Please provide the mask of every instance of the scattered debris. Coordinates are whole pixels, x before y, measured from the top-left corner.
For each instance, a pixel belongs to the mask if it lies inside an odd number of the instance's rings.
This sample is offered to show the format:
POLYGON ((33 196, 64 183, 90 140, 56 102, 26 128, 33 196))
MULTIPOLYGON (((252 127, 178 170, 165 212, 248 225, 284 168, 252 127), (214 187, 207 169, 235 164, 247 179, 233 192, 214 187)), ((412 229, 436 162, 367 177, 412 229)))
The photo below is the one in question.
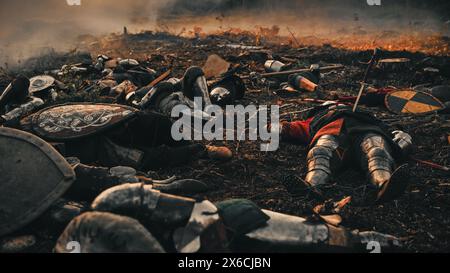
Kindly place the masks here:
POLYGON ((230 63, 226 61, 219 56, 215 54, 211 54, 208 58, 204 66, 203 65, 203 70, 205 74, 206 79, 208 80, 212 78, 218 77, 225 73, 229 70, 230 66, 230 63))
POLYGON ((22 236, 9 238, 5 238, 0 241, 0 253, 20 253, 25 251, 30 248, 36 244, 36 237, 33 235, 26 235, 22 236))
POLYGON ((433 73, 438 73, 441 71, 438 69, 430 67, 427 67, 423 69, 424 72, 433 73))
POLYGON ((385 72, 393 72, 400 71, 406 69, 407 69, 410 64, 411 60, 407 58, 391 58, 389 59, 381 59, 377 61, 377 68, 384 71, 385 72))
MULTIPOLYGON (((260 50, 264 48, 265 47, 259 46, 250 46, 246 45, 232 44, 227 44, 229 45, 224 45, 227 47, 233 49, 251 50, 260 50)), ((220 45, 219 47, 221 47, 220 45)))
POLYGON ((34 93, 41 92, 46 90, 53 86, 55 82, 55 80, 53 77, 45 75, 41 75, 43 76, 36 76, 30 79, 30 85, 29 92, 33 94, 34 93))
MULTIPOLYGON (((286 117, 292 120, 300 119, 307 108, 338 98, 350 106, 355 102, 360 80, 364 72, 357 60, 370 58, 368 47, 354 51, 323 45, 294 48, 287 45, 266 43, 246 34, 196 38, 190 39, 163 33, 150 33, 132 34, 127 31, 125 47, 122 35, 98 38, 94 43, 84 43, 83 51, 64 54, 56 53, 27 62, 27 69, 23 70, 27 77, 44 74, 52 75, 55 79, 54 85, 48 87, 59 93, 57 98, 44 97, 45 107, 68 102, 117 103, 130 104, 136 107, 141 99, 159 83, 166 81, 179 85, 186 69, 193 65, 203 66, 212 52, 221 54, 220 66, 214 63, 211 76, 220 78, 207 84, 212 96, 227 103, 229 96, 243 104, 281 104, 286 117), (316 78, 302 76, 323 89, 324 100, 311 98, 311 93, 300 92, 291 86, 293 92, 276 92, 290 75, 302 73, 313 73, 316 78), (221 75, 229 70, 240 80, 248 91, 241 92, 241 84, 221 75), (288 70, 266 73, 266 61, 272 67, 287 64, 288 70), (126 98, 116 97, 122 93, 126 98), (221 84, 214 85, 225 79, 221 84)), ((318 199, 309 191, 302 191, 301 195, 292 195, 279 185, 298 183, 306 171, 304 160, 306 148, 284 143, 276 153, 260 153, 257 148, 258 142, 242 142, 238 143, 225 143, 233 150, 239 151, 232 160, 222 164, 215 163, 207 164, 202 160, 152 172, 152 177, 163 179, 172 176, 201 179, 201 184, 189 180, 187 185, 203 190, 207 185, 207 192, 200 194, 214 201, 219 201, 229 198, 252 198, 261 207, 280 212, 301 215, 308 215, 318 199), (284 174, 292 171, 295 175, 290 176, 284 174)), ((447 223, 448 199, 447 186, 434 187, 438 185, 446 185, 447 178, 440 172, 415 164, 411 169, 411 175, 415 178, 409 186, 416 191, 409 191, 395 203, 390 203, 376 207, 360 206, 359 200, 366 198, 366 177, 355 173, 341 174, 335 178, 324 193, 324 198, 338 200, 344 196, 353 196, 351 210, 333 203, 329 211, 318 210, 322 220, 335 225, 345 219, 345 224, 353 228, 384 230, 399 236, 414 236, 414 243, 406 246, 409 251, 435 251, 448 246, 449 242, 441 223, 447 223), (416 216, 411 211, 421 211, 416 216)), ((378 71, 371 76, 372 81, 367 83, 368 92, 361 98, 360 109, 371 113, 391 127, 411 133, 421 158, 445 165, 449 159, 449 148, 442 136, 450 142, 446 124, 446 113, 433 111, 425 115, 400 115, 386 110, 369 89, 388 91, 377 94, 384 99, 387 94, 421 84, 428 84, 425 91, 444 103, 443 96, 447 95, 449 81, 445 56, 432 56, 423 64, 424 54, 404 51, 392 52, 388 54, 399 58, 381 60, 377 66, 378 71), (438 73, 431 71, 424 73, 427 67, 439 69, 438 73)), ((6 71, 10 74, 0 75, 0 90, 4 89, 18 75, 13 71, 6 71)), ((59 234, 53 234, 49 229, 47 241, 55 242, 59 234)), ((167 187, 166 183, 154 182, 153 187, 167 187)), ((44 251, 52 251, 43 246, 44 251)))
POLYGON ((267 60, 264 65, 266 72, 280 72, 288 69, 288 66, 285 64, 279 61, 273 60, 267 60))

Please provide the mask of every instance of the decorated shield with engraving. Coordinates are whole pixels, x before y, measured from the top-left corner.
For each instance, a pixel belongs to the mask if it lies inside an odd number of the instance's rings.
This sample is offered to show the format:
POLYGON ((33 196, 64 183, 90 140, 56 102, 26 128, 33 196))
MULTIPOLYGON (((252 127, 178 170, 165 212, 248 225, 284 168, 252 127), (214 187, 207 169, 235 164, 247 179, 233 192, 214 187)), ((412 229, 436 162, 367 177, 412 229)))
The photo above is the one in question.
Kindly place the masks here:
POLYGON ((427 93, 415 91, 416 90, 399 90, 393 92, 386 95, 385 100, 385 105, 391 112, 399 114, 424 114, 441 110, 445 108, 442 102, 441 102, 433 96, 427 93))
POLYGON ((0 162, 0 236, 13 232, 19 229, 37 218, 55 201, 62 196, 71 185, 75 179, 75 174, 72 168, 62 156, 49 144, 35 135, 14 129, 1 127, 0 130, 0 154, 2 158, 0 162))
POLYGON ((135 116, 138 110, 134 108, 122 105, 114 104, 87 104, 68 104, 53 106, 42 110, 34 115, 32 119, 32 124, 34 132, 41 137, 49 140, 60 141, 71 140, 96 134, 114 126, 122 123, 135 116))

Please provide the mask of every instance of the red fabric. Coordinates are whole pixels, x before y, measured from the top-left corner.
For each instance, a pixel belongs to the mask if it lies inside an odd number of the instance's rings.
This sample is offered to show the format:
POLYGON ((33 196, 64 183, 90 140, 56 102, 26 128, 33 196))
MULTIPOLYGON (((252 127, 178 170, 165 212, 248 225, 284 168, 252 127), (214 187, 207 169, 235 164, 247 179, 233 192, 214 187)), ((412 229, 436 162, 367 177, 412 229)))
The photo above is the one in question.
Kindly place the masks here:
POLYGON ((283 139, 288 140, 293 140, 304 144, 308 144, 310 140, 310 134, 309 125, 313 118, 308 118, 310 119, 291 122, 287 122, 283 123, 282 135, 283 139))
POLYGON ((328 124, 323 127, 318 131, 310 142, 310 144, 313 143, 315 143, 321 136, 326 135, 332 135, 339 136, 342 130, 343 122, 344 124, 344 119, 342 118, 340 118, 328 124))
POLYGON ((309 125, 313 118, 308 118, 310 119, 291 122, 287 122, 283 124, 282 137, 287 140, 293 140, 308 145, 315 142, 320 137, 324 135, 334 135, 338 136, 341 132, 344 121, 343 118, 336 120, 326 125, 322 128, 313 136, 310 135, 310 130, 309 125))

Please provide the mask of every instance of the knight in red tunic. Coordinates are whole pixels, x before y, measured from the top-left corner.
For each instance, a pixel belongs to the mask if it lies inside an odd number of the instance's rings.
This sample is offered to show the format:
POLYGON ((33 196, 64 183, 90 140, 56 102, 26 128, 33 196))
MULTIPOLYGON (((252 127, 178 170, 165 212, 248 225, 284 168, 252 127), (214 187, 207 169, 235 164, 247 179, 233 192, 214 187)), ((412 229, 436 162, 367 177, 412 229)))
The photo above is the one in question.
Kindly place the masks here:
POLYGON ((350 107, 333 103, 320 106, 309 111, 303 120, 281 123, 281 139, 309 146, 309 151, 307 157, 307 173, 305 179, 307 185, 316 189, 329 182, 331 175, 341 170, 351 162, 357 162, 358 167, 367 173, 370 181, 378 190, 377 201, 381 202, 393 199, 399 195, 407 184, 406 171, 407 164, 403 164, 412 145, 411 136, 401 131, 395 131, 391 133, 384 123, 369 113, 362 111, 353 112, 350 107))

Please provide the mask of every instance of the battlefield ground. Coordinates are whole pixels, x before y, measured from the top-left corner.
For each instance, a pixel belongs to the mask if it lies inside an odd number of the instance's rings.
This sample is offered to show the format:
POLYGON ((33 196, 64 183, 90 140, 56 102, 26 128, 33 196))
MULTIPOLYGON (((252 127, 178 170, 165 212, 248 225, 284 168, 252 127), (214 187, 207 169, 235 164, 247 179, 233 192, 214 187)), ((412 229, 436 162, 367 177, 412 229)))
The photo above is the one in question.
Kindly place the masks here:
MULTIPOLYGON (((253 201, 262 208, 299 216, 311 216, 314 207, 330 200, 337 201, 350 195, 353 199, 341 212, 344 226, 362 231, 373 230, 394 235, 403 240, 405 252, 450 252, 450 181, 448 173, 410 162, 411 181, 405 192, 398 200, 375 206, 367 203, 368 183, 364 174, 350 169, 335 177, 327 188, 323 197, 319 198, 301 186, 301 179, 306 173, 305 159, 307 151, 305 147, 282 142, 276 152, 260 152, 260 141, 204 143, 228 146, 235 154, 230 162, 193 161, 183 166, 158 170, 150 173, 151 178, 161 179, 174 175, 180 178, 194 178, 205 182, 210 189, 194 197, 218 201, 231 198, 245 198, 253 201)), ((63 64, 78 63, 83 50, 95 58, 99 54, 105 54, 111 57, 134 58, 160 74, 170 68, 174 77, 181 77, 189 66, 195 65, 202 66, 210 54, 217 54, 238 68, 238 75, 244 76, 252 72, 264 72, 264 61, 273 58, 298 68, 308 67, 312 64, 343 64, 343 69, 325 73, 321 83, 328 98, 337 95, 357 95, 366 65, 374 48, 347 48, 329 44, 309 45, 302 40, 286 42, 270 42, 248 33, 224 33, 186 38, 162 32, 146 32, 138 34, 114 35, 102 37, 80 36, 79 45, 73 52, 52 52, 22 62, 20 71, 7 66, 3 67, 0 73, 0 87, 4 88, 19 71, 30 77, 60 68, 63 64), (258 46, 254 48, 226 46, 231 44, 258 46)), ((384 58, 409 58, 411 63, 400 69, 377 69, 370 77, 371 84, 375 87, 393 86, 399 88, 406 88, 422 84, 438 85, 450 83, 450 67, 447 39, 440 42, 447 46, 443 52, 433 48, 421 50, 384 50, 384 58), (427 67, 439 69, 431 72, 427 67)), ((401 129, 411 134, 417 148, 414 154, 415 158, 431 161, 444 166, 450 165, 450 124, 448 115, 405 116, 394 114, 382 107, 366 108, 388 124, 393 129, 401 129)), ((237 103, 245 105, 285 105, 279 110, 282 114, 295 112, 318 104, 303 102, 299 100, 308 96, 304 94, 280 92, 267 84, 253 83, 246 78, 246 96, 237 103)), ((46 105, 72 101, 115 102, 114 98, 101 96, 94 91, 84 91, 94 80, 92 76, 88 75, 64 76, 58 79, 68 86, 70 91, 62 95, 54 102, 47 102, 46 105)), ((36 236, 37 242, 30 252, 51 252, 60 231, 49 228, 43 223, 34 223, 17 234, 36 236)), ((286 114, 285 118, 296 119, 295 114, 286 114)))

